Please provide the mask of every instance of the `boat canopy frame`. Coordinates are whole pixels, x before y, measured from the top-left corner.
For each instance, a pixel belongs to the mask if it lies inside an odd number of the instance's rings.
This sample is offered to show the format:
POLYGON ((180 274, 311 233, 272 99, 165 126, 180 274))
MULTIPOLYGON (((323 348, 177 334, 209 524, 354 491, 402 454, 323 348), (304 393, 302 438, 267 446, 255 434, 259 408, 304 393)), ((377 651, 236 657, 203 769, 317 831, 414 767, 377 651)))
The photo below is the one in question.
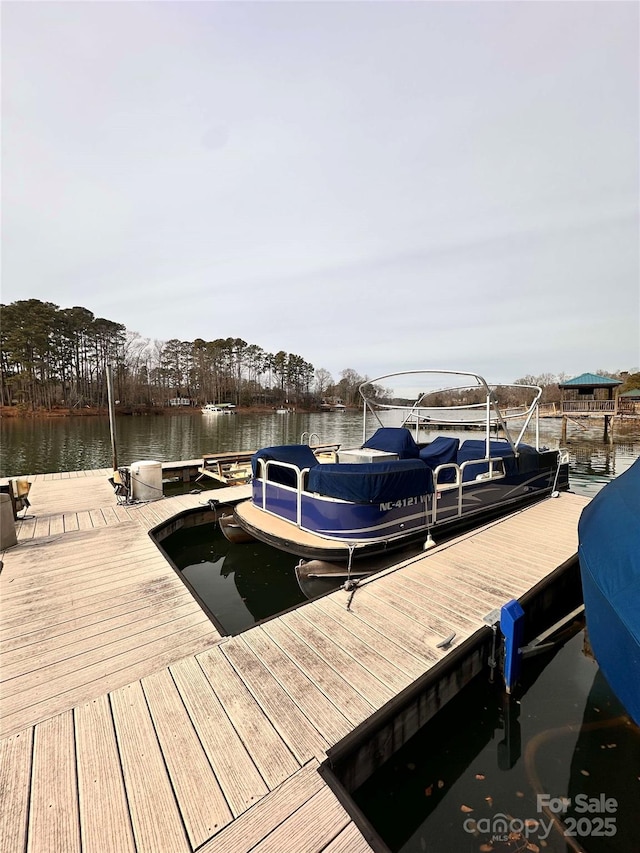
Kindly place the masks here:
POLYGON ((541 386, 516 383, 488 384, 482 376, 470 371, 430 369, 423 369, 390 373, 361 383, 358 390, 363 400, 363 442, 367 437, 367 413, 371 414, 379 426, 389 426, 380 418, 379 411, 398 413, 401 427, 415 427, 416 437, 421 426, 466 426, 470 425, 485 426, 486 459, 490 459, 491 426, 500 427, 515 456, 519 455, 518 448, 531 421, 535 418, 535 449, 540 452, 539 429, 539 403, 542 393, 541 386), (416 377, 425 375, 469 377, 472 381, 466 384, 431 389, 420 393, 414 403, 407 405, 385 403, 367 394, 367 390, 386 380, 398 377, 416 377), (472 403, 460 405, 425 406, 423 401, 434 394, 478 388, 484 392, 485 399, 484 403, 472 403), (530 403, 511 411, 501 411, 496 393, 497 388, 528 389, 533 392, 533 399, 530 403), (506 422, 515 419, 525 420, 515 438, 506 422), (471 416, 452 417, 453 412, 466 413, 471 416))

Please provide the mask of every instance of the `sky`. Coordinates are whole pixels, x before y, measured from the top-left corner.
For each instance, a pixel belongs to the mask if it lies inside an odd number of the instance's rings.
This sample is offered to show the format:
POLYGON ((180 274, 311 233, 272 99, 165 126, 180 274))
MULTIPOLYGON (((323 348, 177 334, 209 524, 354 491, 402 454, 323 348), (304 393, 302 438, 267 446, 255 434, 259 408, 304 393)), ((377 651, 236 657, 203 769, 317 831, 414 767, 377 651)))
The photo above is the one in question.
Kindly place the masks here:
POLYGON ((640 362, 639 163, 639 3, 622 2, 3 2, 2 11, 2 303, 34 298, 68 308, 78 304, 151 340, 239 337, 266 350, 294 352, 338 379, 346 367, 370 378, 405 369, 464 369, 483 374, 489 382, 509 382, 528 374, 638 369, 640 362))

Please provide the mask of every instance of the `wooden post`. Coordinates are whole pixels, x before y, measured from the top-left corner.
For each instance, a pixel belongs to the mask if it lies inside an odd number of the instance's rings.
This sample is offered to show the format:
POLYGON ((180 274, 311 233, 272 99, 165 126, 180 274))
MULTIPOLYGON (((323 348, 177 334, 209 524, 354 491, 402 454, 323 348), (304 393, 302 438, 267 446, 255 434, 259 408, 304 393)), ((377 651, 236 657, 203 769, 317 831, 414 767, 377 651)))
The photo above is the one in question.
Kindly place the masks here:
POLYGON ((561 442, 566 443, 567 439, 567 417, 564 413, 562 417, 561 428, 561 442))
POLYGON ((603 440, 611 444, 613 443, 613 419, 610 415, 605 415, 604 420, 604 427, 603 440))
POLYGON ((112 451, 112 458, 113 472, 117 471, 116 427, 115 416, 115 406, 113 396, 113 388, 111 366, 107 365, 106 371, 108 398, 108 403, 110 430, 112 451))

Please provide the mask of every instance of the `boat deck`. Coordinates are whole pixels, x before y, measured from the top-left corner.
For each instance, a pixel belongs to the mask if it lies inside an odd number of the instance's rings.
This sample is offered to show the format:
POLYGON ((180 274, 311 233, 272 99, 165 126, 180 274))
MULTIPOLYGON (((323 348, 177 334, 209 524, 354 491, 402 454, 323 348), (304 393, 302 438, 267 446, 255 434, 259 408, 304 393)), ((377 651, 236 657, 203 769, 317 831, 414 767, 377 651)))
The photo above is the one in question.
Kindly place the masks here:
POLYGON ((565 493, 447 543, 361 584, 347 610, 348 593, 338 591, 231 638, 222 638, 196 604, 146 532, 185 510, 206 503, 208 493, 164 499, 147 505, 117 506, 112 489, 103 489, 109 471, 32 478, 30 519, 19 523, 19 545, 5 552, 0 584, 3 611, 0 770, 0 851, 173 851, 360 853, 370 846, 317 770, 330 748, 450 653, 437 645, 455 631, 454 649, 482 628, 487 611, 525 593, 576 554, 578 517, 588 499, 565 493))

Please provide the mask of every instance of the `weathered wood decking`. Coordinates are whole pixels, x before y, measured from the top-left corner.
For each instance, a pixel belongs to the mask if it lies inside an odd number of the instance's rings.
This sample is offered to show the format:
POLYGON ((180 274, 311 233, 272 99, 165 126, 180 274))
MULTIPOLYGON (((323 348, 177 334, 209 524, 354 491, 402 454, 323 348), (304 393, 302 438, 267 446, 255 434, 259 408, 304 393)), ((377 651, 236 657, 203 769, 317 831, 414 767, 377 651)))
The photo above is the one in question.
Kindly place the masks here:
POLYGON ((346 610, 347 593, 339 591, 232 638, 220 638, 145 531, 183 510, 206 502, 205 496, 183 496, 140 506, 117 507, 112 491, 101 488, 109 472, 93 472, 85 478, 35 478, 30 497, 35 519, 20 523, 18 546, 5 553, 0 585, 2 608, 0 851, 189 851, 335 853, 370 849, 355 824, 316 771, 327 750, 449 653, 436 645, 455 630, 455 646, 480 630, 487 610, 519 597, 575 553, 577 519, 587 500, 566 493, 438 548, 362 585, 346 610))

